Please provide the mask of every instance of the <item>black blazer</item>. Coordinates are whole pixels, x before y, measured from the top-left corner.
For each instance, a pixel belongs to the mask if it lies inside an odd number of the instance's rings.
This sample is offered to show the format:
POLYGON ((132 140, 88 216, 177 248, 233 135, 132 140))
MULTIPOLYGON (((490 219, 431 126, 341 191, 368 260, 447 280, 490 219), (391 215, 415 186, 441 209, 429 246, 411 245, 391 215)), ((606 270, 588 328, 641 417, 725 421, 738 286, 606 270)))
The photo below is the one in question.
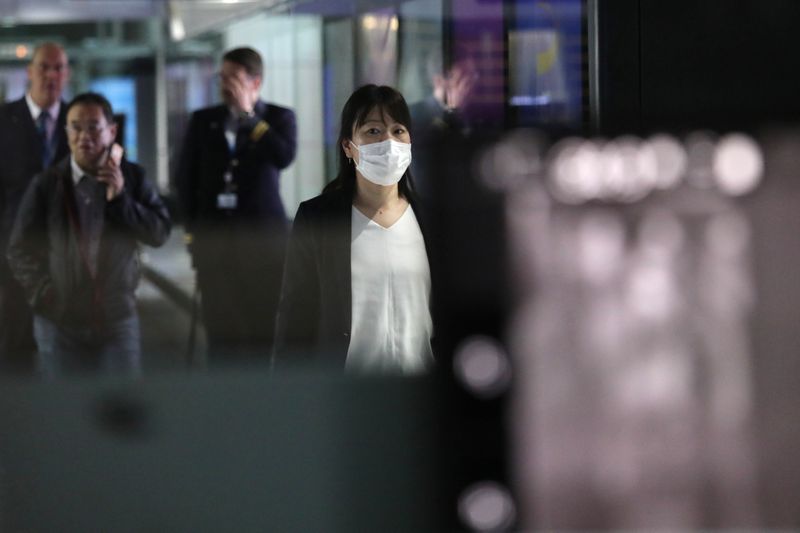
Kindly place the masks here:
POLYGON ((219 254, 214 235, 221 228, 240 228, 244 231, 256 231, 260 228, 286 227, 287 221, 279 190, 279 172, 294 160, 297 144, 296 121, 294 112, 289 109, 259 101, 254 110, 254 117, 241 125, 234 150, 230 149, 224 132, 230 111, 224 104, 199 110, 192 114, 184 141, 176 178, 178 192, 187 230, 194 235, 193 254, 219 254), (236 210, 222 210, 217 208, 217 196, 224 190, 224 174, 229 170, 237 187, 238 203, 236 210))
MULTIPOLYGON (((4 255, 17 209, 28 185, 34 176, 42 171, 41 156, 43 145, 24 97, 0 106, 0 145, 4 154, 0 170, 0 250, 4 253, 0 263, 0 285, 4 284, 10 277, 4 255)), ((58 120, 54 130, 56 149, 52 162, 59 161, 69 153, 65 130, 66 114, 66 103, 62 101, 58 120)))
MULTIPOLYGON (((276 339, 272 362, 277 366, 299 359, 313 360, 321 364, 343 368, 349 347, 352 311, 351 256, 352 195, 350 191, 340 189, 328 192, 300 204, 290 235, 276 327, 276 339)), ((433 279, 435 269, 423 214, 419 202, 413 196, 408 199, 422 231, 433 279)))

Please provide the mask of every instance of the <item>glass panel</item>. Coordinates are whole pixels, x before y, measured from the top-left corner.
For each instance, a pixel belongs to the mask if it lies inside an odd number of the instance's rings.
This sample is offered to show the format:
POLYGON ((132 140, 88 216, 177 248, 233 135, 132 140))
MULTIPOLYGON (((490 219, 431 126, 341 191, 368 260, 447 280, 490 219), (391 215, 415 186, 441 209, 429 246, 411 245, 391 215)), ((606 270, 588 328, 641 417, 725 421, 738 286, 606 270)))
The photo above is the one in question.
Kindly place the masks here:
POLYGON ((325 53, 324 74, 324 112, 326 171, 325 181, 329 181, 335 177, 338 168, 336 143, 339 127, 339 117, 342 107, 352 91, 355 77, 354 42, 354 20, 349 18, 329 20, 324 25, 324 47, 325 53))
POLYGON ((441 0, 415 0, 401 5, 400 12, 400 66, 398 80, 398 88, 409 103, 424 99, 433 92, 432 75, 441 71, 443 40, 443 17, 441 0))
POLYGON ((90 85, 90 89, 106 96, 111 104, 115 114, 124 116, 122 141, 128 157, 133 160, 138 160, 138 121, 135 80, 131 77, 110 77, 95 79, 90 85))
POLYGON ((396 11, 392 9, 384 9, 371 12, 359 17, 357 21, 359 70, 357 74, 358 85, 369 83, 394 86, 397 80, 397 47, 399 22, 396 11))
POLYGON ((583 24, 583 2, 579 0, 543 2, 516 2, 515 15, 510 22, 512 28, 509 32, 509 102, 516 125, 555 125, 580 126, 582 118, 583 84, 585 66, 583 24))

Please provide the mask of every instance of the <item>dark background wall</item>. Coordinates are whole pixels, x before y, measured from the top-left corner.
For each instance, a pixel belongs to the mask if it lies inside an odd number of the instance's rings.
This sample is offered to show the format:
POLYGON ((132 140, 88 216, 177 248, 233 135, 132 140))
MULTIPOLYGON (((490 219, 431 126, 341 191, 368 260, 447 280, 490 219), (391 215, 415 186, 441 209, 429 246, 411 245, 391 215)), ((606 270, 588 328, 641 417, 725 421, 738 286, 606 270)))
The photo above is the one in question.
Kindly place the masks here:
POLYGON ((800 119, 800 48, 797 24, 800 19, 800 3, 792 0, 675 0, 667 2, 656 0, 598 0, 600 130, 609 133, 707 127, 716 129, 751 128, 768 124, 792 122, 800 119))

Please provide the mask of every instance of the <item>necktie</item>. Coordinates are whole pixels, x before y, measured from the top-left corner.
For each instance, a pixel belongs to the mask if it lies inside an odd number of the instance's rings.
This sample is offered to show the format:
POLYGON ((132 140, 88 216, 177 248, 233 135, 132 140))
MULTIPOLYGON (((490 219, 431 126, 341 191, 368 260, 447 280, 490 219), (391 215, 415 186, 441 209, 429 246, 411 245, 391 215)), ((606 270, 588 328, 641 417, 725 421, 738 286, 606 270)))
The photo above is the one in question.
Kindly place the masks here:
POLYGON ((52 148, 48 130, 49 121, 51 120, 50 114, 46 111, 42 111, 38 117, 36 123, 38 132, 42 142, 42 156, 41 154, 43 168, 47 168, 50 164, 52 157, 52 148))

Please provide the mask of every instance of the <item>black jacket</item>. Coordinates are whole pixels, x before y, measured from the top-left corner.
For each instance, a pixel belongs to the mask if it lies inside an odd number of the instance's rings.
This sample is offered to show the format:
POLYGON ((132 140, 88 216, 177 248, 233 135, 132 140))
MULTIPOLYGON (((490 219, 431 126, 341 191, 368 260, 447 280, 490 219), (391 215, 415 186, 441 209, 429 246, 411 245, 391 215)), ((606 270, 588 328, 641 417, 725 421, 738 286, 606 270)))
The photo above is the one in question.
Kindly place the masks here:
MULTIPOLYGON (((349 347, 352 311, 351 259, 352 192, 335 189, 300 204, 291 230, 276 327, 276 336, 273 361, 277 367, 293 360, 315 358, 317 363, 343 368, 349 347)), ((423 233, 433 280, 435 267, 431 256, 430 241, 418 201, 412 196, 409 201, 423 233)))
POLYGON ((22 286, 34 311, 63 325, 82 326, 99 319, 112 321, 129 316, 135 312, 134 291, 139 280, 138 242, 158 247, 168 239, 171 223, 167 209, 139 166, 123 160, 121 168, 125 181, 123 193, 105 205, 105 218, 98 256, 97 276, 92 280, 78 247, 78 236, 69 215, 75 200, 71 175, 70 158, 66 157, 56 165, 35 177, 24 195, 14 223, 7 256, 12 273, 22 286))
POLYGON ((279 178, 280 170, 288 166, 294 159, 297 146, 295 113, 289 109, 260 101, 255 106, 253 118, 241 124, 234 150, 229 148, 225 134, 225 127, 230 111, 224 104, 199 110, 193 113, 184 140, 176 177, 179 197, 187 231, 194 235, 193 252, 196 266, 218 257, 221 249, 229 249, 232 245, 227 235, 253 234, 252 239, 244 239, 249 254, 259 251, 257 246, 264 231, 284 230, 287 225, 285 212, 280 195, 279 178), (224 174, 230 172, 238 193, 238 204, 235 210, 222 210, 217 207, 217 197, 224 189, 224 174))

